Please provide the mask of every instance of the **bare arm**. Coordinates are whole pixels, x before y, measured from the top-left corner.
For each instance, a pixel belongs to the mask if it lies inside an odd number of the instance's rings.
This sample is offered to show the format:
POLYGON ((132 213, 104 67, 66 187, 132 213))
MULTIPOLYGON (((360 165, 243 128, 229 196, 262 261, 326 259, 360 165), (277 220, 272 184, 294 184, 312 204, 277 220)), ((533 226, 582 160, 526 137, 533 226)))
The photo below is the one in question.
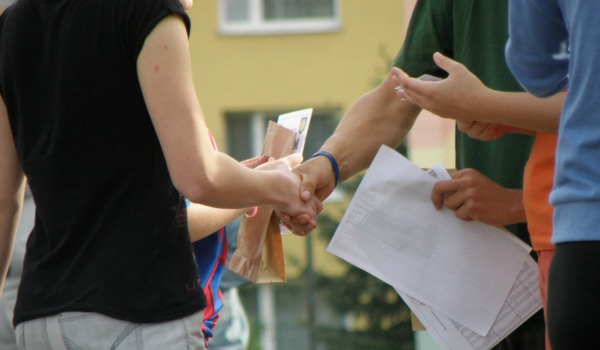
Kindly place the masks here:
POLYGON ((190 235, 190 239, 194 242, 204 238, 217 231, 247 211, 247 209, 223 209, 210 207, 199 204, 192 203, 187 209, 188 219, 188 227, 190 235))
MULTIPOLYGON (((191 240, 196 241, 201 239, 215 232, 228 224, 240 215, 245 214, 251 215, 254 208, 230 209, 224 209, 209 207, 201 204, 191 203, 187 209, 188 217, 188 227, 191 240)), ((267 156, 261 156, 241 162, 245 166, 252 169, 257 168, 263 170, 273 169, 281 163, 285 164, 289 168, 296 166, 303 160, 301 154, 294 154, 278 160, 272 160, 267 163, 267 156)), ((319 207, 318 212, 323 208, 319 207)))
MULTIPOLYGON (((383 82, 373 90, 358 98, 345 114, 332 135, 325 141, 320 150, 330 152, 337 161, 340 172, 340 182, 345 180, 368 167, 382 144, 396 148, 408 133, 421 110, 416 106, 405 101, 401 101, 396 98, 394 89, 395 83, 390 73, 383 82)), ((323 157, 317 157, 306 161, 294 169, 303 176, 302 189, 311 193, 324 186, 330 185, 332 191, 334 179, 329 161, 323 157)))
POLYGON ((436 53, 433 58, 437 65, 449 73, 448 78, 438 82, 422 81, 410 77, 396 67, 393 71, 396 81, 403 89, 397 93, 399 98, 404 98, 442 117, 454 119, 458 121, 473 121, 505 125, 528 130, 556 133, 566 93, 564 92, 548 98, 539 98, 525 92, 505 92, 489 89, 472 73, 462 64, 440 54, 436 53))
POLYGON ((148 109, 162 147, 172 179, 178 190, 193 202, 221 208, 244 208, 259 205, 272 205, 282 212, 295 214, 306 213, 314 217, 317 205, 316 201, 304 202, 299 199, 298 192, 300 180, 283 165, 275 170, 257 171, 246 168, 227 155, 213 150, 192 80, 188 41, 183 21, 177 16, 170 16, 159 23, 147 38, 138 60, 138 70, 140 83, 148 109))
MULTIPOLYGON (((188 228, 191 240, 194 242, 204 238, 225 226, 239 216, 253 208, 239 209, 227 209, 215 208, 191 202, 187 209, 188 224, 188 228)), ((260 156, 240 162, 247 167, 253 169, 264 163, 268 160, 266 156, 260 156)))
MULTIPOLYGON (((385 80, 376 88, 357 99, 345 114, 332 135, 322 145, 321 150, 326 151, 333 155, 339 165, 340 175, 340 182, 345 180, 368 167, 382 144, 392 147, 397 147, 408 133, 415 121, 421 109, 411 103, 397 99, 393 88, 397 85, 389 73, 385 80)), ((306 161, 293 170, 302 176, 301 193, 303 199, 307 200, 316 196, 322 200, 328 197, 334 189, 335 179, 331 164, 327 158, 320 156, 306 161)), ((291 218, 283 217, 284 223, 296 233, 297 226, 301 221, 302 217, 296 217, 293 224, 291 218)))
POLYGON ((0 96, 0 297, 1 295, 13 249, 16 229, 20 218, 25 186, 25 180, 17 155, 8 119, 8 115, 4 101, 0 96))
POLYGON ((412 127, 421 109, 414 105, 405 101, 399 101, 395 96, 395 82, 392 75, 388 74, 386 78, 378 87, 359 98, 348 110, 338 125, 333 135, 325 141, 321 148, 335 156, 340 168, 341 181, 343 181, 368 167, 382 144, 395 148, 400 144, 412 127))

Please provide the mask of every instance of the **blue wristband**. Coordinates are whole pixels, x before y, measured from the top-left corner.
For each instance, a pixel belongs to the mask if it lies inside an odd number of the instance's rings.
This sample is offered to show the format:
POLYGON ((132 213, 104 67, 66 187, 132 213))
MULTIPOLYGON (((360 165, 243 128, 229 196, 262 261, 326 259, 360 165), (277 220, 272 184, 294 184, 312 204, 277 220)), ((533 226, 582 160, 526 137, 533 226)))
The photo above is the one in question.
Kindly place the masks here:
POLYGON ((334 188, 339 183, 340 179, 340 173, 338 164, 334 157, 328 152, 324 151, 320 151, 313 154, 312 158, 319 156, 323 156, 327 158, 330 162, 334 172, 335 178, 335 184, 334 188))

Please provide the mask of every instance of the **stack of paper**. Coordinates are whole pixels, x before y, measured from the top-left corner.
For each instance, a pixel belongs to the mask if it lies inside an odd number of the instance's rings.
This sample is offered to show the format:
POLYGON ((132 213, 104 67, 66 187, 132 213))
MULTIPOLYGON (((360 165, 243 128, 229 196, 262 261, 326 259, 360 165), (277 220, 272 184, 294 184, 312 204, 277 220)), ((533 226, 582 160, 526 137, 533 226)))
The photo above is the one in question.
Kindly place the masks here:
POLYGON ((327 250, 337 256, 379 278, 394 287, 421 321, 442 349, 490 349, 542 307, 539 289, 539 278, 535 262, 529 255, 530 248, 505 230, 474 221, 461 221, 448 209, 436 210, 430 200, 431 191, 436 179, 423 171, 391 148, 382 146, 354 196, 327 250))

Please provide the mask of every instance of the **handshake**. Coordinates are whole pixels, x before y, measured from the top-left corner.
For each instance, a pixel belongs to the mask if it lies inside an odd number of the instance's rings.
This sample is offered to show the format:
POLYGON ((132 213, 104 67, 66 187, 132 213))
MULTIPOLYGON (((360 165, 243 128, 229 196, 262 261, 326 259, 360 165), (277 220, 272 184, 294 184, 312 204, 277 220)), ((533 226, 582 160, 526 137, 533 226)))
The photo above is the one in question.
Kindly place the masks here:
POLYGON ((283 158, 265 163, 267 157, 263 156, 246 161, 244 165, 262 170, 275 170, 282 181, 276 181, 272 187, 274 194, 282 198, 274 208, 282 223, 296 235, 304 236, 311 232, 316 226, 315 218, 323 209, 322 203, 332 192, 339 181, 339 170, 335 160, 329 153, 319 152, 314 156, 301 164, 302 156, 298 154, 293 154, 283 158))

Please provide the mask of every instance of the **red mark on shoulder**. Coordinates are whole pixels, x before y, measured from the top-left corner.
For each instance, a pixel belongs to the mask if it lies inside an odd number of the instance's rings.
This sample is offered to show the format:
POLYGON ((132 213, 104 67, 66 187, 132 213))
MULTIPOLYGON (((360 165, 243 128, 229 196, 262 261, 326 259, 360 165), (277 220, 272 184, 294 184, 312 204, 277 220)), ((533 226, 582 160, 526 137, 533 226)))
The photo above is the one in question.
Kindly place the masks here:
POLYGON ((154 68, 154 72, 158 72, 160 69, 159 65, 156 65, 154 68))

